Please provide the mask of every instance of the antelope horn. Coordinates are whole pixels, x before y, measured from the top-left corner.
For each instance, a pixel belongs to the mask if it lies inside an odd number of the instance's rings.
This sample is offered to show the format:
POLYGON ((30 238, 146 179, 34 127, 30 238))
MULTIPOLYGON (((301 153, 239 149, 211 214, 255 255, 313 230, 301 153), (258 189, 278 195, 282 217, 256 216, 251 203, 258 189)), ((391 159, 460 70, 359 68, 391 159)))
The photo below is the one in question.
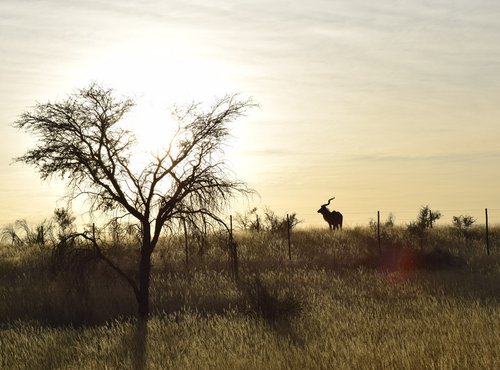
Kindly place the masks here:
POLYGON ((328 202, 328 203, 321 205, 324 206, 328 206, 330 204, 331 200, 335 199, 335 197, 333 197, 329 199, 328 202))

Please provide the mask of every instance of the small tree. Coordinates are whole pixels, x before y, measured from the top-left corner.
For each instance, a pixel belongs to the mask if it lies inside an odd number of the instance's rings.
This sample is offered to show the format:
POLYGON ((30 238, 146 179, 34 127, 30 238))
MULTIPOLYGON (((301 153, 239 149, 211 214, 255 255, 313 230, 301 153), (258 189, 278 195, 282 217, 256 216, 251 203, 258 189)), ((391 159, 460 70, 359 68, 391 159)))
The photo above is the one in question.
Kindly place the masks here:
POLYGON ((471 228, 472 226, 476 221, 476 220, 473 216, 467 215, 462 215, 458 216, 453 216, 453 220, 452 223, 453 225, 457 230, 460 235, 464 237, 465 241, 468 246, 472 237, 472 232, 471 228))
POLYGON ((74 225, 75 217, 71 213, 70 209, 60 208, 55 208, 53 218, 57 226, 58 230, 58 237, 59 241, 65 240, 74 230, 74 225))
POLYGON ((267 230, 273 232, 286 232, 288 228, 288 223, 291 230, 298 225, 302 221, 297 218, 296 212, 288 215, 288 220, 286 216, 281 217, 277 215, 274 211, 267 207, 264 211, 265 225, 267 230))
POLYGON ((441 218, 441 211, 431 211, 428 205, 426 206, 422 206, 417 217, 417 220, 410 222, 407 226, 407 231, 411 237, 415 237, 419 239, 420 249, 423 249, 423 245, 426 234, 426 228, 432 228, 435 221, 441 218))
MULTIPOLYGON (((390 212, 386 220, 383 224, 384 227, 386 228, 390 228, 394 227, 395 222, 395 218, 392 212, 390 212)), ((369 228, 375 231, 376 231, 378 226, 378 222, 376 219, 372 218, 369 221, 369 228)))
POLYGON ((23 241, 19 235, 14 224, 9 224, 1 229, 0 232, 0 239, 2 242, 11 243, 14 247, 14 245, 18 246, 22 246, 23 242, 23 241))
POLYGON ((229 178, 223 156, 223 147, 229 135, 228 124, 244 114, 246 110, 255 105, 250 101, 242 101, 233 96, 227 96, 217 101, 207 111, 201 111, 199 103, 173 111, 178 124, 171 140, 165 137, 166 145, 164 151, 150 157, 150 161, 141 168, 134 161, 133 148, 136 142, 134 135, 119 126, 119 122, 134 107, 134 102, 127 98, 117 99, 112 91, 94 84, 78 91, 61 102, 38 104, 31 110, 22 114, 13 126, 37 136, 37 146, 16 160, 36 167, 43 180, 55 175, 67 180, 71 194, 88 196, 91 210, 122 212, 137 220, 140 228, 140 255, 137 274, 130 275, 125 273, 101 251, 96 240, 85 234, 80 235, 92 241, 93 249, 104 261, 129 283, 135 294, 140 317, 145 318, 149 313, 149 292, 152 254, 165 224, 190 215, 203 215, 217 219, 217 215, 232 196, 250 191, 243 182, 229 178))
POLYGON ((394 227, 395 221, 395 217, 393 213, 391 212, 390 212, 385 222, 384 221, 384 226, 387 227, 391 228, 394 227))
POLYGON ((34 229, 28 223, 26 219, 21 219, 12 224, 11 224, 0 229, 0 241, 9 242, 13 245, 20 246, 30 246, 37 245, 41 247, 45 245, 47 235, 51 233, 51 224, 45 220, 35 226, 34 229))
POLYGON ((432 211, 427 204, 426 206, 422 206, 420 210, 417 218, 417 222, 421 227, 426 228, 432 228, 434 223, 439 219, 440 219, 442 215, 440 211, 432 211))
POLYGON ((259 216, 257 212, 257 208, 255 207, 249 210, 244 213, 236 213, 235 219, 236 225, 242 230, 247 231, 253 231, 260 232, 260 225, 259 216))

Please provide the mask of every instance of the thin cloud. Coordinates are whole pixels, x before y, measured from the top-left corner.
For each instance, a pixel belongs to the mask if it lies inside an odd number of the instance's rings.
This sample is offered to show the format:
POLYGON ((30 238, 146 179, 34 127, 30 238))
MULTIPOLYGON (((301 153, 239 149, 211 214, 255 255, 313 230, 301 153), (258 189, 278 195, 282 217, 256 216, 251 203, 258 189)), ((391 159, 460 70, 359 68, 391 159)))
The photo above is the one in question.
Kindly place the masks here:
POLYGON ((428 154, 424 153, 402 154, 378 154, 353 156, 346 158, 346 162, 364 162, 368 163, 381 162, 430 162, 434 163, 438 162, 451 163, 465 163, 491 161, 495 161, 500 160, 500 152, 494 151, 485 151, 481 152, 473 151, 472 152, 444 153, 428 154))

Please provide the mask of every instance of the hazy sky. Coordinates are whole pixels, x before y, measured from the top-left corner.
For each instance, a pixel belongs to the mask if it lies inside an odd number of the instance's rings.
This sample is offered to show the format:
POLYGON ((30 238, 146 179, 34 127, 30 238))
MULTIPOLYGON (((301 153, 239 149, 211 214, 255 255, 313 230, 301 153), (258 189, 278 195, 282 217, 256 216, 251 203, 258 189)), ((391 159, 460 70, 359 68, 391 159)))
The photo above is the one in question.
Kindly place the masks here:
POLYGON ((447 223, 455 215, 468 212, 482 221, 484 208, 489 207, 491 221, 500 222, 500 4, 499 0, 367 1, 316 0, 234 1, 141 1, 1 0, 0 5, 0 173, 0 226, 20 218, 37 221, 51 215, 65 189, 57 181, 42 184, 32 168, 10 162, 28 148, 30 138, 9 126, 18 115, 39 101, 54 100, 96 81, 137 98, 140 108, 135 115, 139 136, 164 119, 171 104, 200 100, 209 101, 228 92, 239 92, 246 97, 253 97, 261 106, 235 124, 229 155, 235 172, 261 194, 247 206, 268 206, 280 213, 294 212, 309 225, 323 222, 315 210, 330 197, 335 196, 332 206, 343 213, 347 225, 364 224, 381 209, 383 218, 392 210, 400 223, 414 218, 422 204, 441 210, 447 223))

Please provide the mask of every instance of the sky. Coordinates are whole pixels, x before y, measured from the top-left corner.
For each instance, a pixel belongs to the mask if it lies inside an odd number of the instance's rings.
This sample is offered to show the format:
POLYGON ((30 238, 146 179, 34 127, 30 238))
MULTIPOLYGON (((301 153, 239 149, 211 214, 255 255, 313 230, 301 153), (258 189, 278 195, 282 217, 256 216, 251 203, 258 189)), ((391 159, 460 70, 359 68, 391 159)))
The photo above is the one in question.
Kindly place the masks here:
MULTIPOLYGON (((58 181, 41 182, 34 169, 11 160, 24 153, 34 140, 11 126, 18 116, 38 102, 59 100, 94 81, 137 99, 137 110, 133 115, 138 137, 153 139, 154 127, 166 118, 170 106, 197 101, 209 102, 229 92, 249 97, 261 105, 236 122, 226 156, 236 175, 260 194, 232 209, 231 213, 256 206, 261 210, 266 206, 279 214, 296 213, 305 226, 326 226, 316 209, 333 196, 331 208, 343 212, 346 226, 366 225, 380 209, 382 220, 392 211, 398 224, 415 219, 420 206, 427 205, 443 214, 442 223, 449 223, 454 215, 471 214, 484 223, 484 208, 488 207, 491 222, 500 224, 500 21, 500 2, 493 0, 421 0, 350 0, 281 0, 143 1, 1 0, 0 5, 0 226, 22 218, 36 222, 51 216, 54 208, 64 206, 64 184, 58 181)), ((72 206, 76 215, 85 213, 81 205, 72 206)))

